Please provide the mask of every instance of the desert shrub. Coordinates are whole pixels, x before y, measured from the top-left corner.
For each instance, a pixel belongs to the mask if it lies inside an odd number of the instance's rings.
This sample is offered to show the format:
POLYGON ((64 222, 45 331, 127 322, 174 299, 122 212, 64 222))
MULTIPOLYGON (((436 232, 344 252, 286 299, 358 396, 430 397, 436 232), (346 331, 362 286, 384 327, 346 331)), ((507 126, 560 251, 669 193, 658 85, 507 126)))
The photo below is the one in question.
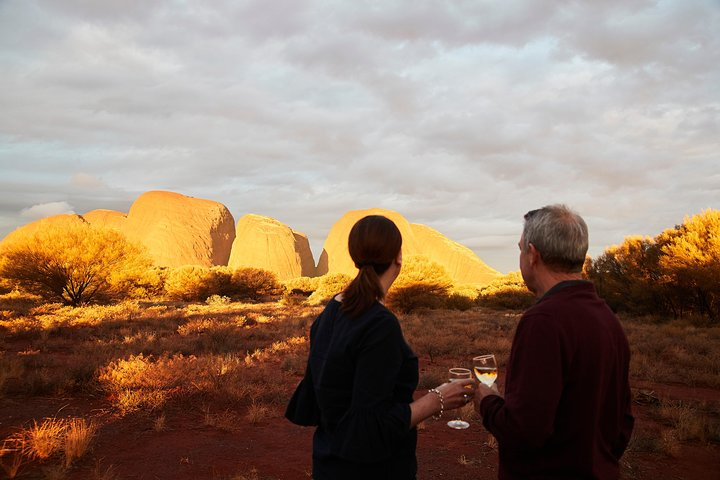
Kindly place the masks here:
POLYGON ((211 266, 210 270, 212 278, 212 288, 213 286, 212 294, 224 297, 232 297, 235 293, 235 286, 232 279, 234 270, 226 266, 211 266))
POLYGON ((619 245, 608 247, 604 253, 589 262, 586 269, 587 276, 593 281, 599 293, 614 310, 640 314, 670 313, 676 318, 682 318, 689 314, 707 317, 710 323, 720 322, 720 211, 710 209, 686 219, 682 224, 666 230, 654 238, 633 236, 628 237, 619 245))
POLYGON ((278 280, 276 275, 272 272, 257 268, 251 268, 240 268, 232 273, 232 283, 233 293, 241 298, 246 298, 254 301, 258 301, 270 297, 276 297, 280 295, 284 292, 284 287, 278 280))
POLYGON ((447 301, 447 297, 438 292, 432 285, 422 284, 416 284, 406 286, 392 290, 388 295, 387 300, 388 307, 397 312, 403 313, 407 313, 415 311, 419 309, 438 309, 443 307, 447 301))
POLYGON ((286 280, 283 283, 287 294, 297 294, 306 296, 310 296, 318 287, 322 277, 299 277, 286 280))
POLYGON ((446 299, 445 304, 445 308, 453 310, 459 310, 463 311, 471 309, 475 304, 475 299, 471 297, 456 292, 450 294, 446 299))
POLYGON ((296 277, 298 278, 289 279, 282 282, 285 289, 281 304, 288 306, 299 306, 305 303, 310 295, 317 289, 320 281, 320 277, 296 277))
POLYGON ((512 272, 494 280, 484 287, 481 288, 477 303, 482 306, 499 309, 525 309, 531 306, 535 301, 535 297, 526 287, 520 272, 512 272))
POLYGON ((212 295, 217 294, 220 289, 222 275, 216 270, 209 268, 196 265, 187 265, 173 269, 168 273, 165 285, 165 292, 168 297, 175 300, 190 301, 203 301, 212 295))
POLYGON ((231 303, 231 299, 228 297, 215 294, 207 298, 205 302, 207 305, 214 306, 223 306, 227 305, 231 303))
POLYGON ((8 279, 0 277, 0 295, 3 295, 9 293, 13 291, 15 287, 13 283, 8 279))
POLYGON ((625 238, 622 244, 609 247, 598 258, 587 261, 584 270, 586 275, 594 284, 599 294, 614 311, 624 311, 636 314, 649 314, 656 310, 658 305, 664 303, 662 292, 665 288, 660 280, 660 273, 658 267, 660 251, 654 240, 648 237, 630 236, 625 238))
POLYGON ((442 265, 432 261, 423 256, 413 256, 405 259, 400 275, 394 283, 387 295, 387 303, 389 307, 399 312, 407 313, 421 308, 430 309, 442 308, 446 304, 452 284, 452 279, 442 265))
POLYGON ((127 293, 127 297, 134 299, 151 299, 161 297, 165 290, 165 284, 168 273, 168 269, 164 267, 151 267, 143 271, 138 272, 137 276, 131 278, 119 279, 118 282, 127 293))
POLYGON ((340 273, 329 273, 318 278, 318 285, 315 291, 307 298, 307 303, 311 305, 318 305, 326 302, 334 296, 343 291, 353 278, 348 275, 340 273))
POLYGON ((105 301, 126 297, 131 287, 139 282, 143 273, 150 268, 150 261, 140 246, 131 243, 121 234, 113 230, 93 227, 85 223, 61 226, 49 225, 33 234, 3 245, 0 254, 0 276, 25 291, 36 294, 49 301, 59 301, 67 305, 77 306, 92 301, 105 301))

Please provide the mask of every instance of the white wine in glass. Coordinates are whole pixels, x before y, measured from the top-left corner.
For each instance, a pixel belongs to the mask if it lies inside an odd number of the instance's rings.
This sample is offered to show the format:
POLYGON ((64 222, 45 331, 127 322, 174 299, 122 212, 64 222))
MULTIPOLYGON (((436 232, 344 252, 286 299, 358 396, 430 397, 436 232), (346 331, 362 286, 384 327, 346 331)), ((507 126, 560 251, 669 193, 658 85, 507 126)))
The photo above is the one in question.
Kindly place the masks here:
POLYGON ((475 376, 478 381, 490 387, 497 379, 497 366, 495 356, 491 354, 475 356, 473 359, 473 368, 475 376))
MULTIPOLYGON (((463 380, 472 378, 472 373, 469 369, 456 367, 449 369, 449 378, 450 382, 463 380)), ((452 420, 447 423, 448 426, 454 429, 465 429, 469 427, 469 423, 463 420, 459 418, 452 420)))

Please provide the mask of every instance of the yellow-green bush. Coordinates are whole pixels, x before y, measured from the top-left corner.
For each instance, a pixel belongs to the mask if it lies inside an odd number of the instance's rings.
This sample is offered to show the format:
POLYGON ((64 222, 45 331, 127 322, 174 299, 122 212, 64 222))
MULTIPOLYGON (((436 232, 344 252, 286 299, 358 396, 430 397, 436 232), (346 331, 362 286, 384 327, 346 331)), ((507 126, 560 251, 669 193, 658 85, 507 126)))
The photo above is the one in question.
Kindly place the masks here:
POLYGON ((130 279, 124 278, 118 278, 117 282, 127 293, 128 298, 135 299, 150 299, 157 298, 163 295, 165 288, 166 279, 169 272, 167 268, 161 267, 150 267, 143 271, 138 272, 137 275, 130 279))
POLYGON ((318 305, 327 301, 345 289, 348 284, 352 281, 352 277, 348 275, 340 273, 329 273, 318 278, 318 286, 308 298, 307 303, 311 305, 318 305))
POLYGON ((481 288, 477 301, 478 305, 492 308, 511 309, 525 309, 532 305, 535 301, 535 297, 526 287, 520 272, 512 272, 494 280, 487 285, 481 288))
POLYGON ((586 269, 587 276, 592 280, 600 294, 614 310, 640 314, 662 314, 669 313, 676 318, 699 316, 707 318, 711 323, 720 323, 720 210, 709 209, 691 217, 686 217, 682 224, 666 230, 653 238, 633 236, 626 237, 621 244, 608 247, 605 252, 589 262, 586 269))
POLYGON ((318 287, 322 277, 298 277, 283 281, 286 293, 291 294, 297 294, 306 296, 310 296, 318 287))
POLYGON ((233 294, 241 298, 256 301, 277 297, 284 292, 284 287, 278 280, 276 275, 272 272, 257 268, 251 268, 239 268, 232 273, 231 279, 233 294))
POLYGON ((127 297, 134 286, 142 282, 142 276, 152 265, 143 248, 130 242, 121 234, 113 230, 94 227, 86 223, 59 226, 48 225, 33 234, 3 244, 0 250, 0 276, 12 285, 50 301, 60 301, 67 305, 77 306, 88 302, 114 300, 127 297))
POLYGON ((446 305, 449 293, 453 285, 451 278, 443 266, 423 256, 412 256, 405 259, 399 276, 387 294, 387 303, 390 308, 397 311, 406 313, 419 309, 431 309, 442 308, 446 305))
POLYGON ((218 294, 222 283, 223 275, 216 270, 209 268, 196 265, 187 265, 175 268, 169 271, 165 284, 165 292, 168 297, 175 300, 188 301, 204 301, 212 295, 218 294))

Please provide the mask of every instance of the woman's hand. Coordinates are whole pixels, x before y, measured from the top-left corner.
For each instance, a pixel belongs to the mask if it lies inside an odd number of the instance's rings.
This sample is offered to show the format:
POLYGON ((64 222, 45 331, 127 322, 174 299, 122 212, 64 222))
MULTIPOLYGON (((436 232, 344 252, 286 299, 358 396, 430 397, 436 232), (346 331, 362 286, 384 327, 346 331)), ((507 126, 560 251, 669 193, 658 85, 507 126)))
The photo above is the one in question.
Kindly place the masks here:
POLYGON ((444 410, 450 410, 464 406, 474 398, 476 387, 476 382, 471 379, 465 379, 448 382, 436 387, 442 394, 444 399, 444 410))
POLYGON ((410 426, 414 427, 420 422, 431 417, 441 416, 446 411, 458 408, 463 406, 470 402, 473 398, 476 387, 475 381, 471 379, 465 379, 443 384, 431 390, 426 394, 410 404, 411 413, 410 426), (440 395, 433 391, 434 390, 440 391, 440 395))

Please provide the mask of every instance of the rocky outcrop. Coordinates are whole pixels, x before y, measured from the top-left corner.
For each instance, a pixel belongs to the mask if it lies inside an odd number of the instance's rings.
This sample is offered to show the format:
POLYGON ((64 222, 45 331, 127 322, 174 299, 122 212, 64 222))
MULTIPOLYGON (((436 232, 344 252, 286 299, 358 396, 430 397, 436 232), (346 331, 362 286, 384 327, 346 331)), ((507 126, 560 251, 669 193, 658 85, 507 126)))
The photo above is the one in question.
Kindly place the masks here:
POLYGON ((228 266, 234 269, 242 267, 251 267, 264 269, 274 272, 280 280, 315 275, 314 261, 308 239, 303 233, 296 232, 286 225, 272 218, 253 214, 249 214, 242 217, 237 223, 236 234, 233 244, 228 266))
POLYGON ((17 228, 1 240, 3 244, 9 244, 18 240, 29 237, 44 229, 51 228, 62 228, 70 225, 87 223, 82 216, 75 214, 58 214, 35 221, 17 228))
POLYGON ((422 254, 434 261, 444 266, 455 282, 459 284, 487 284, 501 274, 487 265, 470 249, 450 239, 431 227, 420 224, 412 224, 411 226, 417 240, 422 247, 422 254))
POLYGON ((343 273, 354 277, 358 271, 349 255, 347 243, 350 230, 357 221, 367 215, 382 215, 388 217, 398 226, 403 238, 403 256, 423 255, 443 266, 456 284, 465 283, 486 284, 500 273, 488 266, 469 249, 451 240, 432 228, 418 224, 410 224, 401 214, 388 210, 375 208, 349 212, 333 225, 325 242, 319 261, 317 270, 319 276, 328 273, 343 273))
POLYGON ((132 205, 122 230, 129 240, 138 242, 146 247, 155 264, 159 266, 174 267, 189 264, 206 266, 227 265, 235 235, 235 228, 233 216, 225 206, 218 202, 190 197, 172 192, 152 191, 141 195, 132 205))
POLYGON ((409 255, 420 250, 420 245, 418 245, 410 223, 399 213, 385 209, 373 208, 374 209, 356 210, 348 212, 332 226, 323 246, 323 250, 319 259, 317 270, 318 275, 323 275, 327 273, 343 273, 354 277, 358 273, 348 252, 348 235, 353 225, 362 218, 369 215, 381 215, 385 216, 394 222, 400 230, 403 240, 403 255, 409 255))
POLYGON ((235 224, 230 211, 221 203, 163 191, 152 191, 143 194, 133 203, 128 213, 98 209, 82 215, 66 214, 52 216, 18 228, 2 240, 8 242, 30 235, 47 226, 61 227, 76 222, 86 222, 95 227, 114 229, 122 233, 131 241, 143 245, 156 266, 174 267, 190 264, 205 266, 228 265, 232 268, 247 267, 260 268, 274 272, 280 280, 331 273, 342 273, 353 276, 357 271, 347 251, 348 234, 353 225, 362 217, 373 214, 383 215, 394 221, 403 236, 403 256, 422 255, 443 266, 456 283, 486 284, 500 274, 480 260, 469 248, 451 240, 436 230, 424 225, 409 223, 400 213, 380 208, 350 211, 333 225, 327 237, 316 269, 307 236, 272 218, 250 214, 244 216, 235 224))
POLYGON ((93 226, 104 228, 111 228, 123 232, 126 225, 127 215, 121 212, 104 209, 96 209, 81 215, 85 220, 93 226))

